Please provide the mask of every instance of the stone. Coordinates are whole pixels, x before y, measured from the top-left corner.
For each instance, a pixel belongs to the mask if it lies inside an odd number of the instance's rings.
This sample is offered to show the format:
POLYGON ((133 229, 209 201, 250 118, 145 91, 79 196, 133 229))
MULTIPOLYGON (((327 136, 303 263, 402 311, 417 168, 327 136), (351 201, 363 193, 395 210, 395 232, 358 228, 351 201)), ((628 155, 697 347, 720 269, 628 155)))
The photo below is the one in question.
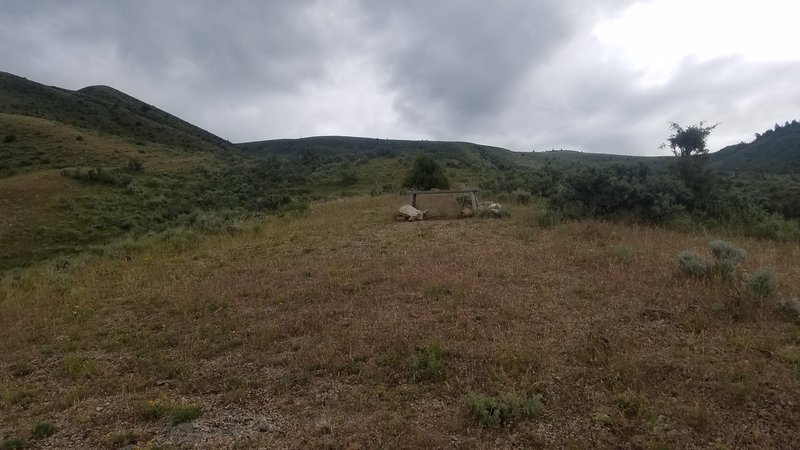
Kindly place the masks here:
POLYGON ((470 208, 463 208, 461 212, 461 217, 470 217, 474 216, 474 211, 470 208))
POLYGON ((407 204, 402 206, 398 210, 398 214, 408 218, 413 218, 417 220, 422 220, 424 217, 425 211, 420 210, 412 206, 407 204))

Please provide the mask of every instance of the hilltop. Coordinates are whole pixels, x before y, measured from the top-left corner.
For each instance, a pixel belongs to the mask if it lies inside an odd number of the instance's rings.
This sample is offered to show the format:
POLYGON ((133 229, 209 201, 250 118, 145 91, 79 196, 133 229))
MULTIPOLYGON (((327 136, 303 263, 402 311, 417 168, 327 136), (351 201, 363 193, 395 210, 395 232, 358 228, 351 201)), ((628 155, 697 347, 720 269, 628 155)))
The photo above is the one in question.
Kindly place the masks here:
POLYGON ((756 139, 749 143, 742 143, 726 147, 712 154, 712 167, 726 171, 757 172, 783 174, 800 172, 800 122, 794 121, 786 122, 784 126, 775 125, 774 129, 767 130, 763 133, 756 133, 756 139))

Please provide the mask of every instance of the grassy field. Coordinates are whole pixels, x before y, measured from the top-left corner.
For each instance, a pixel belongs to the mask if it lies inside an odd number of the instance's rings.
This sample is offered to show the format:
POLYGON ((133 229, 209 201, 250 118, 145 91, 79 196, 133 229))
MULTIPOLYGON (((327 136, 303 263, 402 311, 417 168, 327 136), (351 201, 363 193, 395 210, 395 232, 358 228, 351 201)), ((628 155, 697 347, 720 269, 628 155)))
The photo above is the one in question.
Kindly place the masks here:
POLYGON ((508 218, 393 222, 392 211, 407 200, 403 196, 355 197, 316 205, 307 211, 256 219, 235 233, 204 235, 184 232, 106 247, 102 254, 80 256, 5 273, 0 284, 0 437, 8 449, 23 443, 34 448, 255 448, 407 448, 416 447, 483 448, 537 447, 552 448, 790 448, 795 446, 800 422, 800 328, 796 318, 778 308, 779 301, 800 297, 800 249, 797 244, 753 240, 727 235, 684 234, 653 227, 583 220, 539 227, 536 206, 512 207, 508 218), (737 282, 721 277, 694 278, 680 272, 676 255, 686 249, 706 256, 709 239, 732 240, 750 253, 742 272, 770 266, 780 281, 772 295, 756 299, 737 282))

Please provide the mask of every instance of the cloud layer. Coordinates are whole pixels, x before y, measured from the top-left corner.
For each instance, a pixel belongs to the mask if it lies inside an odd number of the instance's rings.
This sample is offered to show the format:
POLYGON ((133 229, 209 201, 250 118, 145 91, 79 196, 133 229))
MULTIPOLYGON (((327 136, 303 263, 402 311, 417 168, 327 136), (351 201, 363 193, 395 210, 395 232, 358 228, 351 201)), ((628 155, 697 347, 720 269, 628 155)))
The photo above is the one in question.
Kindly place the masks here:
MULTIPOLYGON (((754 132, 800 117, 800 54, 795 60, 765 43, 764 58, 751 46, 741 51, 708 44, 697 54, 690 45, 657 41, 640 22, 662 18, 670 6, 662 0, 556 1, 507 0, 500 2, 356 0, 300 1, 55 1, 11 1, 0 6, 0 69, 42 82, 74 89, 93 84, 107 84, 167 110, 232 141, 333 134, 420 139, 470 140, 522 150, 560 148, 628 154, 655 154, 668 133, 667 122, 693 123, 702 120, 723 123, 712 136, 712 149, 750 138, 754 132), (648 51, 670 48, 669 57, 648 51)), ((705 22, 714 30, 714 17, 705 22)))

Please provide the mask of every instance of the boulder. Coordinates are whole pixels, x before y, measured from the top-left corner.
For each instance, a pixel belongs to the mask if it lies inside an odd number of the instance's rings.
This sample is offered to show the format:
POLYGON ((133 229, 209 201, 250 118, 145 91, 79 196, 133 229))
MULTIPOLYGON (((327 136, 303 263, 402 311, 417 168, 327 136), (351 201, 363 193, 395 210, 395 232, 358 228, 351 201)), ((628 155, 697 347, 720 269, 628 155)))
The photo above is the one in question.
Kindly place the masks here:
POLYGON ((404 217, 408 219, 420 220, 424 219, 425 211, 417 209, 412 206, 407 204, 402 206, 398 209, 398 216, 404 217))
POLYGON ((461 217, 473 217, 474 215, 474 211, 470 208, 463 208, 461 212, 461 217))

